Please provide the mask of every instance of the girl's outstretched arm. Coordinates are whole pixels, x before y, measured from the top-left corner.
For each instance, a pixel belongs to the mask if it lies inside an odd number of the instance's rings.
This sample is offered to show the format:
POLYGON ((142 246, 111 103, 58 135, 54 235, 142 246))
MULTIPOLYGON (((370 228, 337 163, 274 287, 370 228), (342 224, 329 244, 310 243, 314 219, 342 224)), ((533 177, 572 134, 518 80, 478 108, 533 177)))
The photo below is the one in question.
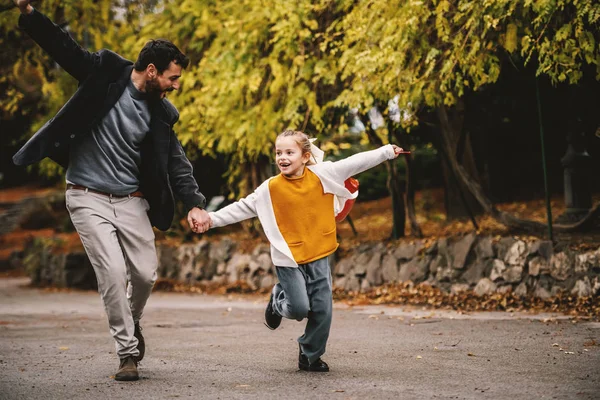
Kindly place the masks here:
POLYGON ((257 195, 256 191, 249 195, 217 211, 208 213, 211 219, 211 228, 219 227, 235 223, 258 216, 257 215, 256 208, 257 195))
POLYGON ((402 148, 392 144, 388 144, 377 149, 358 153, 344 159, 332 163, 334 172, 342 182, 343 181, 352 176, 374 167, 387 160, 390 160, 395 158, 403 151, 402 148))

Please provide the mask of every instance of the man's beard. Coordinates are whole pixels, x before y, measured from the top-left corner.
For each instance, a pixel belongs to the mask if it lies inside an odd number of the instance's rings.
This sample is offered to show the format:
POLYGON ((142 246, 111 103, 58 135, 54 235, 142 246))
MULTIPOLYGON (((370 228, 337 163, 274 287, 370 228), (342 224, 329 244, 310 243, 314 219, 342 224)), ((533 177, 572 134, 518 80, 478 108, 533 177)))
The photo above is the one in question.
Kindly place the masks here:
POLYGON ((156 78, 155 79, 146 81, 146 92, 149 98, 153 100, 157 100, 161 99, 165 97, 166 93, 170 92, 174 90, 173 88, 169 88, 162 91, 156 78))

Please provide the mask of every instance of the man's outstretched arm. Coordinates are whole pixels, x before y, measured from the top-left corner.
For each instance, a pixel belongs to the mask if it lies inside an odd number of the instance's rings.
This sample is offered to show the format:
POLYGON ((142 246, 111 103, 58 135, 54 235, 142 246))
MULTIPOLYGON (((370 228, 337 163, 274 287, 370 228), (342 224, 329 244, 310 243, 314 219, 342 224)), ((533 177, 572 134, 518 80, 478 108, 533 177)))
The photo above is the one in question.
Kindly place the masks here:
POLYGON ((80 82, 84 80, 89 74, 94 66, 99 60, 98 55, 90 52, 81 47, 77 42, 73 40, 69 34, 63 30, 44 15, 32 7, 29 0, 13 0, 21 12, 19 20, 19 27, 26 31, 31 38, 41 47, 67 72, 80 82))

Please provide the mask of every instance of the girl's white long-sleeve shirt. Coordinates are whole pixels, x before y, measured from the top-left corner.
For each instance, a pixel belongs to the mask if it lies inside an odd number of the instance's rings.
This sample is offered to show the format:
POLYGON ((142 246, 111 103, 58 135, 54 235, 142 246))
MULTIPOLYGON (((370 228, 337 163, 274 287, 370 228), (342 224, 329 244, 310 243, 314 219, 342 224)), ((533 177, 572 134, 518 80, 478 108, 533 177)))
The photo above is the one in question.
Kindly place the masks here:
MULTIPOLYGON (((270 177, 264 182, 250 195, 215 212, 208 213, 212 220, 212 229, 235 223, 254 217, 258 217, 263 227, 265 234, 271 245, 271 256, 273 264, 280 267, 298 267, 290 249, 279 229, 274 214, 269 188, 270 177)), ((351 193, 344 187, 344 181, 348 178, 376 166, 385 161, 394 158, 395 154, 392 145, 385 145, 378 149, 359 153, 335 162, 328 161, 307 166, 320 179, 325 193, 330 193, 334 195, 334 211, 336 215, 342 210, 346 200, 356 198, 359 192, 351 193)))

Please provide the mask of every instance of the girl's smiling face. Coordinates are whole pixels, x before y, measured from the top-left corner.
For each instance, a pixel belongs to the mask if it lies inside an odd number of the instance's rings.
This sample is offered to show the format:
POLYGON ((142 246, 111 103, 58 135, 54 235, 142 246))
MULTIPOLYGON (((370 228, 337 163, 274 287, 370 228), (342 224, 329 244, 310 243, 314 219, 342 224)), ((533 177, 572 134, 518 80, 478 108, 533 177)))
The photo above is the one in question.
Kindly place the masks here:
POLYGON ((302 149, 293 136, 284 136, 278 138, 275 143, 276 163, 282 174, 287 177, 298 177, 302 176, 306 164, 310 158, 310 153, 302 153, 302 149))

